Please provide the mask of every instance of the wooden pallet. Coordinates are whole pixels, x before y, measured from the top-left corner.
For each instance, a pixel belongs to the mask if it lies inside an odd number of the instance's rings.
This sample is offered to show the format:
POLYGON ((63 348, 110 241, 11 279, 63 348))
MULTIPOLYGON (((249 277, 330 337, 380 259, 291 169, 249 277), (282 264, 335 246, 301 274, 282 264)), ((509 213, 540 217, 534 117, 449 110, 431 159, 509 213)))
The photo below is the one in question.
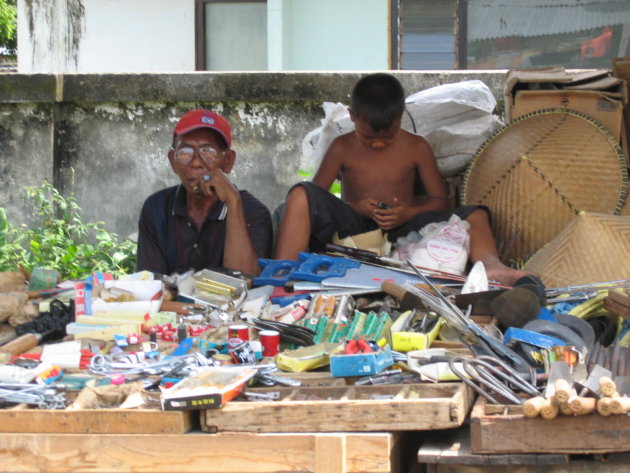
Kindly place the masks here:
POLYGON ((572 473, 576 472, 601 473, 627 473, 630 462, 630 455, 626 453, 619 453, 603 455, 575 455, 555 453, 491 454, 474 454, 469 451, 469 433, 465 428, 431 433, 418 449, 418 468, 412 471, 427 473, 504 473, 508 472, 529 473, 572 473))
POLYGON ((630 451, 630 416, 624 415, 602 416, 596 413, 582 416, 559 416, 551 421, 540 418, 527 418, 523 415, 521 406, 507 406, 487 404, 486 400, 480 397, 473 407, 470 420, 471 453, 501 454, 508 453, 555 453, 586 454, 630 451))
POLYGON ((28 409, 6 409, 0 411, 0 433, 51 433, 74 434, 182 434, 188 432, 197 420, 197 413, 189 411, 175 411, 165 412, 154 410, 97 409, 89 410, 50 410, 28 409))
POLYGON ((385 473, 396 472, 398 434, 391 433, 285 434, 222 434, 190 433, 181 435, 104 434, 100 435, 56 434, 0 434, 0 473, 33 473, 45 471, 55 473, 91 472, 96 473, 235 473, 240 472, 263 473, 282 473, 292 471, 322 473, 385 473))
POLYGON ((201 429, 210 432, 347 432, 425 430, 454 428, 462 424, 469 412, 474 396, 471 390, 463 383, 440 383, 436 384, 413 384, 358 386, 316 386, 293 388, 260 389, 252 390, 258 392, 276 392, 280 399, 276 401, 232 401, 220 409, 205 410, 201 412, 201 429))

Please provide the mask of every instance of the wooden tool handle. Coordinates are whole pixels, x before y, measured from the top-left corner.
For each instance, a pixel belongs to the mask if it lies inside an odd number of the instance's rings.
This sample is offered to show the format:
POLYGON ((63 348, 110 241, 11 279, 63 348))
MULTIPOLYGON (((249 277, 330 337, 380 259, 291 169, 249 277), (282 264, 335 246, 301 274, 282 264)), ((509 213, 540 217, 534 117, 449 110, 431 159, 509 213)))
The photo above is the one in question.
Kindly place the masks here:
POLYGON ((610 409, 611 413, 616 415, 625 414, 630 411, 630 398, 623 396, 625 397, 620 397, 612 398, 610 404, 610 409))
POLYGON ((13 340, 1 346, 0 347, 1 352, 9 353, 12 355, 18 355, 24 353, 38 345, 42 335, 33 333, 29 333, 20 336, 13 340))
POLYGON ((201 308, 201 306, 195 305, 190 303, 177 301, 162 301, 160 309, 162 311, 175 312, 181 315, 189 315, 192 313, 189 307, 196 307, 201 308))
POLYGON ((598 400, 596 405, 596 409, 599 414, 603 416, 608 416, 612 414, 610 407, 610 402, 611 404, 612 399, 608 397, 603 397, 598 400))
POLYGON ((526 400, 523 404, 523 412, 525 416, 529 418, 533 418, 537 417, 540 413, 542 407, 545 403, 545 398, 541 396, 537 396, 526 400))
POLYGON ((382 282, 381 287, 383 291, 395 297, 401 301, 408 292, 405 288, 397 284, 387 280, 382 282))
POLYGON ((569 398, 576 395, 576 393, 572 386, 567 380, 563 379, 557 379, 554 384, 555 392, 555 397, 557 401, 561 403, 568 402, 569 398))
POLYGON ((559 410, 555 401, 552 396, 551 398, 547 398, 541 407, 540 412, 541 417, 547 420, 551 420, 556 418, 559 414, 559 410))
POLYGON ((574 413, 571 409, 569 403, 570 402, 557 402, 557 404, 559 411, 562 415, 566 415, 570 416, 574 415, 574 413))
POLYGON ((576 395, 571 397, 568 402, 571 410, 575 415, 583 415, 591 413, 595 411, 596 407, 596 399, 591 397, 581 397, 576 395))
POLYGON ((610 377, 604 376, 599 379, 599 385, 601 394, 611 397, 613 393, 617 391, 616 384, 610 377))

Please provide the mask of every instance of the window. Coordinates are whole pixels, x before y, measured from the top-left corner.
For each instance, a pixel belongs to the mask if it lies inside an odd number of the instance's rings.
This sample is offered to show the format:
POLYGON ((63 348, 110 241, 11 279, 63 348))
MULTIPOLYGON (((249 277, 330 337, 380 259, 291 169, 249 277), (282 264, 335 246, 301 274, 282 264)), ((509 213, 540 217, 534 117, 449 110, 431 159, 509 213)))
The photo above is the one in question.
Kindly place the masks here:
POLYGON ((266 0, 196 0, 196 69, 220 71, 267 70, 267 5, 266 0))
POLYGON ((467 0, 467 39, 466 64, 468 69, 488 69, 522 67, 563 66, 569 68, 610 68, 614 57, 629 55, 628 40, 630 36, 630 1, 624 0, 467 0))
POLYGON ((399 0, 400 50, 398 55, 399 69, 434 70, 446 70, 455 68, 455 24, 457 0, 399 0))
POLYGON ((392 57, 399 60, 392 67, 402 69, 492 69, 561 66, 568 68, 611 68, 613 58, 630 56, 630 0, 442 0, 438 2, 429 0, 391 0, 398 7, 398 23, 392 23, 392 57))

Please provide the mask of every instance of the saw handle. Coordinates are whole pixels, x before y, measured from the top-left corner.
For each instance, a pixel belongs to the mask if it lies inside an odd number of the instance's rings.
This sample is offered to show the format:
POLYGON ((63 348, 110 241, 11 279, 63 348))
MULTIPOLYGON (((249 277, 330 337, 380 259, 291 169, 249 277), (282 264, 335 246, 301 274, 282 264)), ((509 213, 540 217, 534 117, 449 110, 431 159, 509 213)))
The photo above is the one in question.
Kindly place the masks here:
POLYGON ((41 340, 42 335, 37 333, 28 333, 18 337, 11 341, 1 346, 0 347, 0 352, 4 352, 13 355, 18 355, 24 353, 38 345, 41 340))

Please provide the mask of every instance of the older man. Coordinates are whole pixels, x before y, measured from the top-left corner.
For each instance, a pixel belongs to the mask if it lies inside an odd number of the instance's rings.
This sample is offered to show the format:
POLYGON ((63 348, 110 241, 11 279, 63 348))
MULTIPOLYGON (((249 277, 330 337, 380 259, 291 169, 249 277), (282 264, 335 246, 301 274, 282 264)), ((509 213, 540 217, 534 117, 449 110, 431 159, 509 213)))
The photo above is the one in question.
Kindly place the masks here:
POLYGON ((161 274, 182 273, 190 269, 199 270, 205 268, 226 268, 256 275, 259 271, 257 259, 269 257, 272 243, 272 224, 269 210, 249 192, 237 189, 228 176, 234 166, 236 154, 232 147, 231 127, 228 121, 212 110, 192 110, 182 116, 174 129, 172 149, 167 154, 172 169, 180 178, 181 184, 156 192, 145 201, 140 215, 137 256, 137 270, 147 270, 161 274))

